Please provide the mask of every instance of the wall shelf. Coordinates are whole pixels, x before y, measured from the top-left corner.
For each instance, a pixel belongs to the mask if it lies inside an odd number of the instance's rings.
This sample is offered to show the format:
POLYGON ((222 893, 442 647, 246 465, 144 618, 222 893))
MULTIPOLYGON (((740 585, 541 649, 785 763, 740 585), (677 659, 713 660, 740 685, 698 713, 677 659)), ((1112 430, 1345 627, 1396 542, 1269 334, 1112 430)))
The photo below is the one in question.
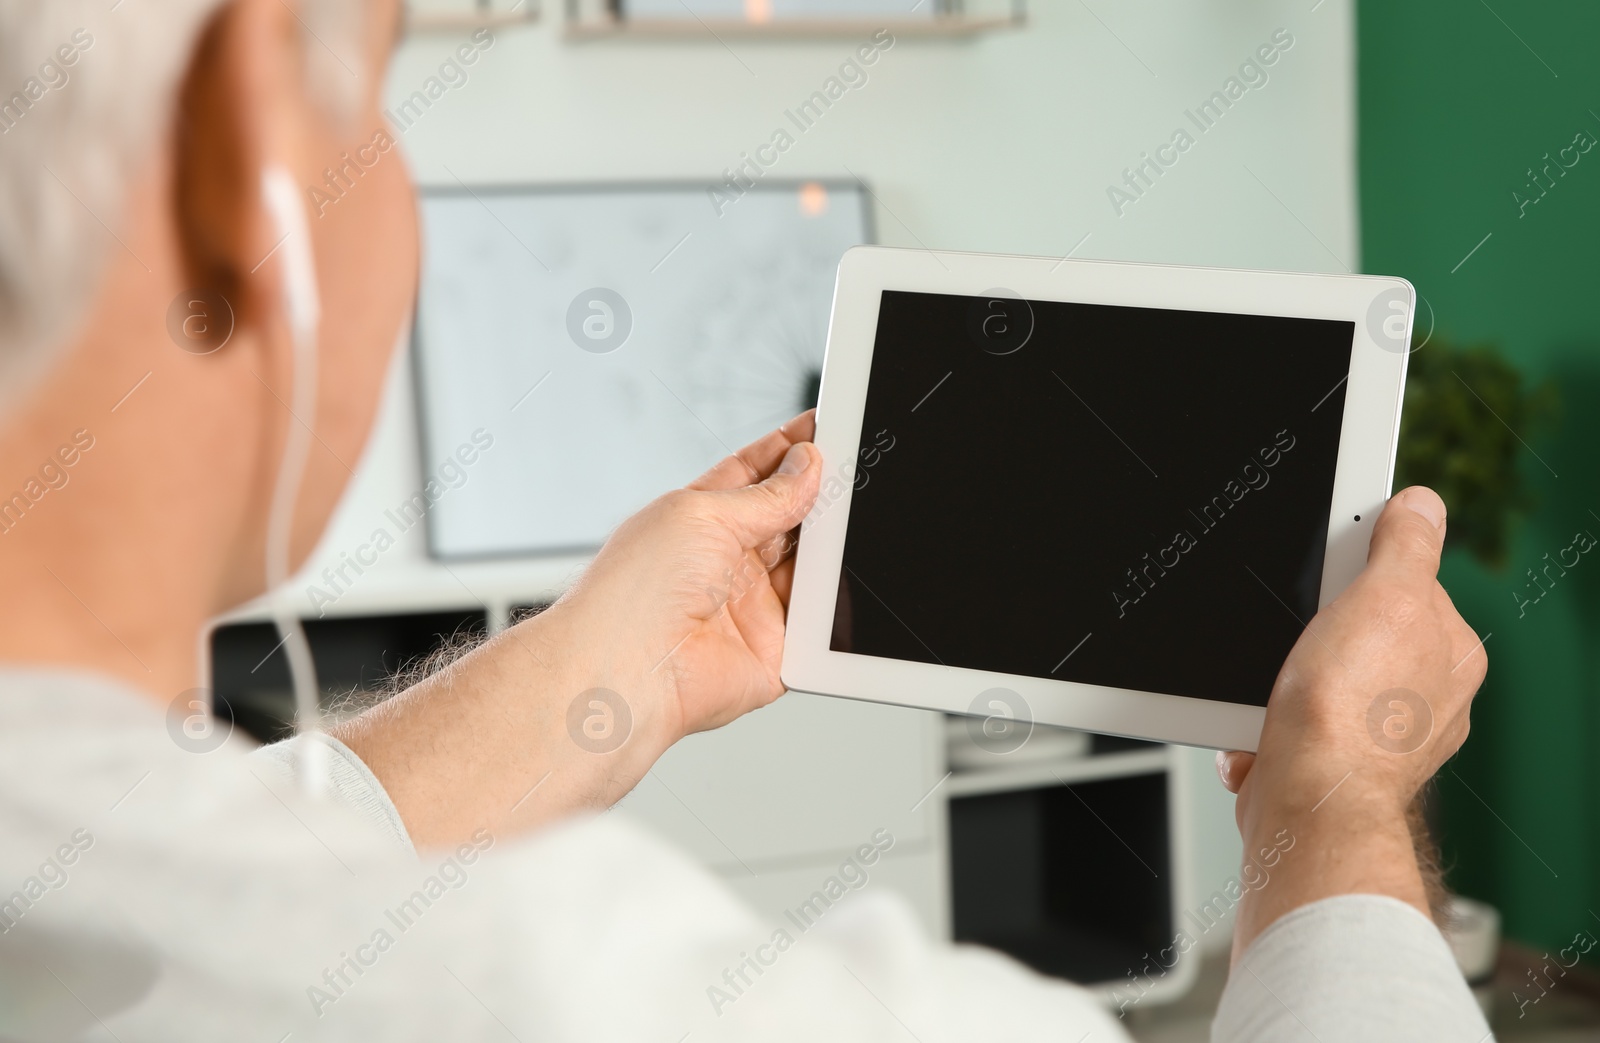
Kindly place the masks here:
POLYGON ((1021 27, 1022 22, 1009 19, 972 19, 956 16, 943 16, 938 18, 919 21, 889 20, 815 20, 760 23, 737 20, 632 20, 618 19, 568 24, 565 31, 567 38, 575 42, 621 39, 669 41, 702 40, 710 36, 751 40, 796 40, 869 36, 886 28, 894 37, 966 38, 993 31, 1021 27))
POLYGON ((782 41, 869 37, 885 28, 897 38, 963 39, 994 31, 1022 28, 1026 23, 1026 6, 1019 0, 997 5, 980 5, 984 10, 941 13, 925 18, 892 17, 784 18, 757 20, 722 17, 703 18, 689 14, 681 18, 627 18, 587 0, 566 0, 565 37, 574 42, 626 39, 667 42, 735 39, 782 41))
POLYGON ((1094 754, 1025 763, 1010 767, 953 773, 946 784, 948 796, 955 797, 1002 792, 1156 773, 1170 770, 1171 758, 1168 748, 1158 747, 1104 754, 1094 754))
POLYGON ((414 3, 405 4, 403 18, 403 31, 406 35, 465 32, 481 28, 501 29, 536 24, 542 14, 539 0, 513 0, 512 4, 506 5, 479 2, 471 6, 457 5, 446 7, 429 4, 420 8, 414 3))

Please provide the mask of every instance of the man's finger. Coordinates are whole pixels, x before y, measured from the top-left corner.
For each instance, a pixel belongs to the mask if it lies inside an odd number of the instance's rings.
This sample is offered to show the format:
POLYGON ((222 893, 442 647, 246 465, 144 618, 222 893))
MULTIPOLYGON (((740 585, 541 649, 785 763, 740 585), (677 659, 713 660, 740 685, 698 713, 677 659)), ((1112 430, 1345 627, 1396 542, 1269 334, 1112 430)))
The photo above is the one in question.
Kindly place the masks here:
POLYGON ((687 487, 696 490, 735 489, 761 481, 773 472, 793 444, 812 441, 815 429, 815 410, 808 410, 732 455, 724 458, 687 487))
POLYGON ((1225 787, 1229 792, 1237 795, 1255 762, 1256 754, 1238 751, 1219 751, 1216 758, 1216 765, 1219 777, 1225 787))
POLYGON ((769 574, 769 582, 781 605, 787 611, 793 584, 794 566, 794 559, 790 556, 773 568, 769 574))
POLYGON ((1430 589, 1438 573, 1446 526, 1446 508, 1439 496, 1427 487, 1412 486, 1391 498, 1376 523, 1369 551, 1368 567, 1426 590, 1430 589))
POLYGON ((815 430, 816 409, 812 407, 779 427, 779 431, 783 433, 793 442, 809 442, 814 440, 815 430))
POLYGON ((789 448, 774 471, 758 484, 731 489, 712 490, 711 495, 717 499, 716 516, 736 537, 744 548, 761 548, 800 524, 816 500, 821 478, 821 454, 813 444, 801 442, 789 448))

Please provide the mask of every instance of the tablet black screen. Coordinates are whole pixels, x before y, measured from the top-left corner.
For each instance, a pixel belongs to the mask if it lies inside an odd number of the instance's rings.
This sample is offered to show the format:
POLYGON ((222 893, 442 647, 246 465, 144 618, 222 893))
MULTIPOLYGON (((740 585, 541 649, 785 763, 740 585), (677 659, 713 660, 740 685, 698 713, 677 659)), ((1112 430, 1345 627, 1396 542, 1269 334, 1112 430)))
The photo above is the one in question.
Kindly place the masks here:
POLYGON ((1317 607, 1353 333, 1352 322, 888 291, 883 292, 831 642, 834 651, 1066 680, 1263 706, 1282 662, 1317 607))

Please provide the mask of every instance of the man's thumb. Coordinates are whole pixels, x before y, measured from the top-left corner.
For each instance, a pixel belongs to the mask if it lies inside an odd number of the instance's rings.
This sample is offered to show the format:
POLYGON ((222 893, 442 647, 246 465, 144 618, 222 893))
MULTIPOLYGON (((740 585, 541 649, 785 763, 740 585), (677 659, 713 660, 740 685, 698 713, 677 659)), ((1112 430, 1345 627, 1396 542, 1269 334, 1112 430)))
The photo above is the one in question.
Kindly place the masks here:
POLYGON ((821 466, 820 453, 812 443, 797 443, 790 448, 776 470, 761 482, 742 488, 715 493, 722 501, 722 518, 744 547, 756 547, 793 528, 803 520, 815 501, 820 483, 821 466))
POLYGON ((1440 497, 1427 487, 1414 486, 1401 491, 1387 503, 1375 526, 1368 554, 1369 566, 1429 589, 1439 569, 1446 525, 1446 508, 1440 497))

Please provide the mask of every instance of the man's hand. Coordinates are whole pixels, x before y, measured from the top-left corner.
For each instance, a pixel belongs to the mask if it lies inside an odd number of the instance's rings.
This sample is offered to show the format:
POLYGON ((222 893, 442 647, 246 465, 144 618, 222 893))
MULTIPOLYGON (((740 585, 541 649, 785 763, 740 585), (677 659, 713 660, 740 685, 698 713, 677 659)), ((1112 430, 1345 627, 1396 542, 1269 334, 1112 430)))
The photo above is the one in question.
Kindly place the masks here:
POLYGON ((784 691, 779 676, 796 528, 814 503, 821 480, 820 454, 813 445, 814 412, 808 412, 721 462, 688 487, 662 496, 620 526, 582 577, 556 607, 578 621, 579 634, 607 635, 608 674, 626 687, 625 698, 644 700, 659 708, 666 747, 684 734, 715 728, 770 702, 784 691))
POLYGON ((1413 486, 1392 498, 1375 526, 1367 568, 1341 596, 1316 615, 1288 657, 1271 694, 1258 754, 1220 753, 1217 764, 1225 786, 1239 795, 1236 811, 1247 861, 1273 859, 1269 882, 1244 894, 1235 930, 1234 959, 1277 917, 1318 899, 1346 893, 1384 894, 1399 898, 1429 914, 1427 890, 1415 856, 1406 811, 1420 790, 1467 737, 1469 705, 1488 667, 1481 641, 1455 610, 1436 578, 1445 530, 1445 506, 1432 490, 1413 486))
POLYGON ((772 701, 784 690, 779 677, 795 530, 817 496, 822 470, 820 453, 812 444, 814 415, 808 412, 718 464, 693 484, 654 501, 618 528, 577 583, 554 606, 506 631, 407 691, 333 731, 364 760, 386 788, 418 846, 452 843, 483 829, 513 833, 577 810, 607 807, 630 791, 665 750, 685 734, 719 726, 772 701))

